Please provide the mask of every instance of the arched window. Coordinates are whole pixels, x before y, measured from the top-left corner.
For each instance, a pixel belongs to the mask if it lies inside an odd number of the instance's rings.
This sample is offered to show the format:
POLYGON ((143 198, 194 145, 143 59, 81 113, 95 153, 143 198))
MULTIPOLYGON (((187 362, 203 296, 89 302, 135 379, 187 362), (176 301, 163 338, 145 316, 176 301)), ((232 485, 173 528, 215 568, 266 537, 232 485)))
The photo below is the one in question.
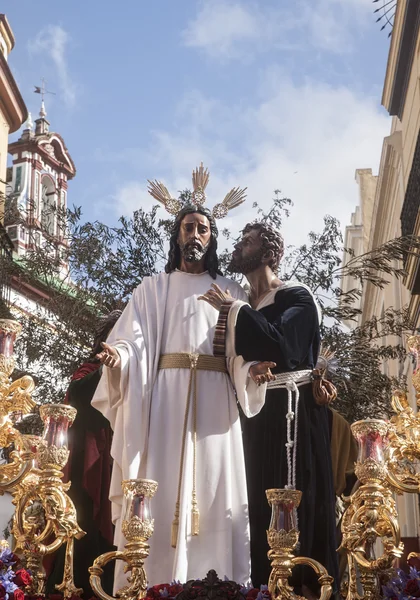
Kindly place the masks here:
POLYGON ((48 177, 42 177, 41 204, 41 222, 43 230, 50 235, 54 235, 55 233, 56 210, 55 187, 53 181, 48 177))
POLYGON ((35 219, 39 219, 40 212, 39 197, 39 186, 39 174, 36 170, 34 180, 34 190, 33 197, 34 195, 33 204, 33 215, 35 219))

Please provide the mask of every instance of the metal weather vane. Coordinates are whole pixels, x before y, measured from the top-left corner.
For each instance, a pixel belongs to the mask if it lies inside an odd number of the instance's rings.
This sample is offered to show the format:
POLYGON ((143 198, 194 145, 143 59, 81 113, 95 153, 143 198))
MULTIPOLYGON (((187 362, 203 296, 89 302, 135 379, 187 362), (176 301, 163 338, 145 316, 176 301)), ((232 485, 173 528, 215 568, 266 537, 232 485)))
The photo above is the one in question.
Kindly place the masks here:
POLYGON ((42 76, 41 81, 41 86, 34 86, 34 93, 40 94, 41 96, 41 107, 40 116, 41 116, 45 117, 46 115, 44 100, 46 94, 55 95, 56 95, 56 93, 46 89, 46 80, 42 76))
POLYGON ((391 36, 394 23, 395 14, 396 10, 397 0, 373 0, 373 3, 382 2, 382 6, 374 10, 374 14, 381 13, 375 22, 382 22, 381 31, 385 29, 388 25, 390 28, 390 30, 387 37, 391 36))

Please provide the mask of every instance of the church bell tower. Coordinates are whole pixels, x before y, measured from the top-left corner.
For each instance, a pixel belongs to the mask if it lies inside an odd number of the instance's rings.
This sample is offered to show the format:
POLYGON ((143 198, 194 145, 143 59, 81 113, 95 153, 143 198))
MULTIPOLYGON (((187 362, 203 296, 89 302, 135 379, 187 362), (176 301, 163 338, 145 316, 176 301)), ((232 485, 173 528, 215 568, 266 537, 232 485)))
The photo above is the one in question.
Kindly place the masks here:
MULTIPOLYGON (((12 166, 9 170, 5 223, 8 234, 14 245, 16 254, 21 257, 36 247, 42 248, 52 241, 59 257, 63 256, 67 243, 63 221, 57 214, 62 214, 67 205, 67 197, 68 183, 76 174, 75 166, 62 137, 57 133, 51 132, 43 97, 40 112, 34 126, 30 114, 20 138, 9 145, 9 152, 12 156, 12 166)), ((67 266, 63 257, 62 273, 67 274, 67 266)))

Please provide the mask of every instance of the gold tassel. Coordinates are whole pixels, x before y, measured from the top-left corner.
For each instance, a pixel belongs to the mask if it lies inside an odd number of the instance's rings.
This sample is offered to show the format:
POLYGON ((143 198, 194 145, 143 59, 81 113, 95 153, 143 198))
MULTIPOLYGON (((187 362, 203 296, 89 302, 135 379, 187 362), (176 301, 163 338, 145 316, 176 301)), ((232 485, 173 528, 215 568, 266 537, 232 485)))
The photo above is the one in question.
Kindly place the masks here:
POLYGON ((171 546, 176 549, 178 536, 179 526, 179 507, 180 505, 178 501, 176 504, 176 508, 171 528, 171 546))
POLYGON ((196 497, 197 496, 193 493, 192 505, 191 516, 191 531, 193 536, 198 536, 200 527, 199 525, 200 523, 200 514, 198 508, 196 497))

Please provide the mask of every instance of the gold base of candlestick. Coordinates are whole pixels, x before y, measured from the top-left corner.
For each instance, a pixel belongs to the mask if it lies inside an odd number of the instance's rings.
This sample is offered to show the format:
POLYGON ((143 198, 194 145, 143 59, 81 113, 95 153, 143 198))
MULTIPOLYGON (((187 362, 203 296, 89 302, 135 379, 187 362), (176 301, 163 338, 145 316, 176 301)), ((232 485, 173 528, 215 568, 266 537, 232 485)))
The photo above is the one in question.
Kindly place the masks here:
MULTIPOLYGON (((86 534, 78 525, 75 506, 67 493, 71 483, 64 483, 62 470, 67 463, 69 452, 66 446, 47 445, 46 440, 38 440, 36 456, 37 467, 31 470, 31 474, 15 490, 13 502, 16 506, 13 523, 13 534, 16 540, 16 552, 23 551, 28 563, 38 565, 33 574, 33 585, 39 595, 43 595, 45 590, 45 575, 39 558, 54 552, 66 543, 65 565, 62 583, 58 587, 66 600, 75 595, 79 595, 84 591, 75 586, 73 576, 73 538, 80 539, 86 534)), ((61 405, 45 405, 41 412, 44 420, 64 416, 72 423, 77 411, 70 407, 61 405)))
MULTIPOLYGON (((284 519, 287 529, 279 529, 278 525, 273 527, 274 517, 267 532, 267 537, 270 548, 268 555, 271 565, 271 571, 268 586, 269 591, 273 600, 297 600, 302 598, 295 594, 288 581, 295 566, 304 565, 311 567, 317 575, 321 589, 320 600, 328 600, 332 594, 332 586, 334 579, 328 573, 324 566, 318 562, 308 557, 294 556, 299 540, 299 530, 295 527, 289 528, 287 520, 284 519)), ((302 493, 296 490, 276 489, 266 490, 267 498, 274 512, 275 506, 288 506, 293 520, 293 515, 300 503, 302 493)))
POLYGON ((84 593, 82 588, 77 588, 74 583, 73 565, 74 551, 74 537, 67 538, 65 557, 64 571, 63 576, 63 580, 61 584, 54 586, 57 590, 63 593, 64 598, 71 598, 74 596, 82 597, 80 596, 84 593))
POLYGON ((133 600, 137 598, 142 598, 146 595, 147 589, 147 577, 144 565, 145 560, 149 554, 149 545, 145 542, 136 541, 138 542, 128 542, 125 546, 124 551, 114 551, 103 554, 97 558, 89 569, 91 586, 96 595, 103 600, 111 600, 113 597, 105 593, 102 587, 101 580, 103 573, 103 568, 110 562, 114 560, 121 560, 126 562, 125 572, 131 572, 127 579, 129 584, 117 591, 116 598, 123 600, 133 600))
POLYGON ((349 575, 347 600, 362 597, 369 600, 379 599, 380 587, 380 579, 393 565, 396 558, 402 557, 403 547, 401 541, 395 501, 388 482, 388 472, 385 454, 389 441, 390 424, 382 420, 369 419, 351 424, 352 431, 359 443, 359 455, 355 470, 361 485, 351 497, 346 499, 349 505, 343 516, 341 529, 343 535, 341 548, 347 552, 349 575), (375 558, 375 546, 377 539, 382 542, 383 550, 380 557, 375 558), (362 595, 357 593, 360 587, 364 590, 362 595))
POLYGON ((104 566, 114 560, 121 560, 126 562, 125 572, 129 572, 128 585, 118 590, 115 597, 124 600, 136 600, 145 596, 147 589, 147 578, 144 563, 149 554, 149 546, 147 542, 154 532, 154 521, 151 517, 149 507, 144 505, 155 495, 158 485, 156 481, 141 479, 124 481, 122 485, 127 506, 126 511, 126 516, 122 523, 122 531, 127 541, 123 551, 114 551, 106 553, 98 557, 89 569, 91 586, 96 596, 102 600, 115 600, 115 598, 105 593, 102 587, 101 580, 104 566), (141 515, 134 514, 139 508, 143 511, 141 515))
POLYGON ((31 573, 32 578, 31 583, 24 591, 30 596, 35 596, 42 597, 45 593, 46 575, 43 566, 43 556, 38 552, 28 549, 23 552, 25 561, 26 567, 31 573))
POLYGON ((15 367, 14 343, 21 330, 20 324, 13 320, 0 319, 0 447, 11 449, 8 463, 0 466, 0 496, 7 490, 11 490, 16 508, 13 520, 13 534, 16 540, 15 552, 23 554, 27 568, 32 572, 32 583, 25 592, 30 595, 43 596, 45 589, 45 574, 42 564, 44 556, 57 550, 62 544, 67 543, 65 569, 63 582, 59 587, 66 599, 82 592, 73 582, 73 539, 85 535, 78 525, 75 507, 66 492, 71 485, 62 483, 62 469, 67 463, 69 452, 66 445, 68 427, 74 421, 77 411, 69 405, 51 404, 40 407, 40 413, 44 423, 44 439, 33 436, 23 436, 13 427, 12 412, 29 413, 36 405, 31 396, 35 386, 31 377, 25 376, 12 382, 10 377, 15 367))

